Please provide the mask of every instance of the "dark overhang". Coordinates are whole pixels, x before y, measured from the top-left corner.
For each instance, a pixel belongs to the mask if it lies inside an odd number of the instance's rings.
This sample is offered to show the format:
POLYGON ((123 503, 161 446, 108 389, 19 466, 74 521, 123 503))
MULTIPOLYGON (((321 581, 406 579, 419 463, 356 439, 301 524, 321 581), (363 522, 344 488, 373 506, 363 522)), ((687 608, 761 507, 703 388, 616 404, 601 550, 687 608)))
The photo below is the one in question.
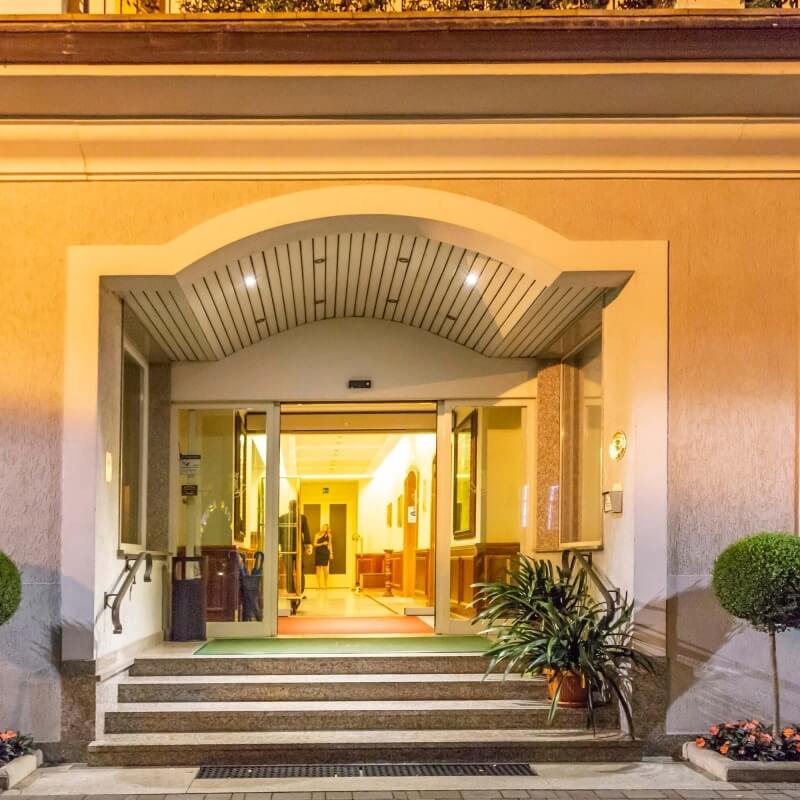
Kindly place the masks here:
POLYGON ((659 12, 512 12, 385 14, 159 16, 149 17, 112 16, 0 17, 0 62, 7 65, 24 64, 138 65, 143 64, 502 63, 725 61, 791 61, 800 58, 800 13, 789 10, 702 12, 668 10, 659 12))

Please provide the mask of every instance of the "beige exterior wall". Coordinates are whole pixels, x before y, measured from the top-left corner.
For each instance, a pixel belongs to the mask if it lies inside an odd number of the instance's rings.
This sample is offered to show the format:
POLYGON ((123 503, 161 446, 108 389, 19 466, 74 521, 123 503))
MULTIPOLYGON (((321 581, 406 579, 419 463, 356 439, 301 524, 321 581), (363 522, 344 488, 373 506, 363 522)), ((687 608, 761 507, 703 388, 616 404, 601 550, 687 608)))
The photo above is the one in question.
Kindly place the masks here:
MULTIPOLYGON (((780 180, 519 180, 414 181, 408 183, 469 195, 521 213, 573 240, 669 240, 669 573, 671 577, 672 695, 668 729, 689 732, 734 707, 742 714, 763 712, 768 659, 756 634, 735 632, 708 592, 708 573, 715 554, 728 542, 755 529, 795 530, 797 488, 798 220, 800 216, 800 182, 780 180)), ((0 648, 9 655, 0 675, 3 687, 0 718, 49 742, 59 738, 58 640, 60 625, 60 477, 66 249, 74 244, 159 244, 212 216, 253 201, 321 184, 294 182, 200 182, 0 184, 0 239, 3 243, 0 302, 0 450, 4 467, 0 471, 0 546, 19 562, 24 574, 24 606, 12 623, 0 631, 0 648)), ((800 636, 785 633, 779 641, 785 665, 800 657, 800 636)), ((790 677, 786 682, 787 718, 800 716, 800 689, 790 677)))

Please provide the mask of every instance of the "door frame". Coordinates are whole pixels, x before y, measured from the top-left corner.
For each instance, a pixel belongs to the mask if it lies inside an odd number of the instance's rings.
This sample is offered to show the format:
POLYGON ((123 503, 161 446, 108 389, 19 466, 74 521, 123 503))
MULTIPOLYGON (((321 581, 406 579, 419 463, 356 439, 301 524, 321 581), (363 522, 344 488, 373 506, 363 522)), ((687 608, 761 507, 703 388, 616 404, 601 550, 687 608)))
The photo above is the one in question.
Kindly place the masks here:
POLYGON ((531 552, 535 538, 535 529, 537 517, 536 496, 536 454, 537 450, 536 397, 524 398, 499 398, 467 399, 439 401, 437 405, 437 435, 436 452, 437 456, 435 582, 435 633, 445 635, 457 635, 474 634, 478 632, 469 620, 452 620, 450 612, 450 555, 452 544, 453 512, 452 487, 453 430, 453 411, 458 408, 519 407, 524 409, 522 434, 526 443, 525 470, 527 491, 525 528, 520 548, 524 552, 531 552))
MULTIPOLYGON (((178 427, 179 412, 187 410, 245 410, 265 414, 266 451, 265 490, 264 509, 275 509, 278 505, 279 477, 279 404, 265 401, 254 403, 179 402, 171 404, 170 421, 170 463, 169 478, 170 488, 169 521, 170 552, 177 552, 177 524, 181 499, 180 490, 178 427)), ((270 586, 277 586, 278 576, 277 558, 266 558, 267 553, 278 553, 278 515, 264 512, 264 550, 265 554, 262 577, 262 621, 242 622, 207 622, 207 639, 220 638, 248 638, 271 637, 277 635, 277 622, 278 606, 277 592, 268 591, 270 586)))

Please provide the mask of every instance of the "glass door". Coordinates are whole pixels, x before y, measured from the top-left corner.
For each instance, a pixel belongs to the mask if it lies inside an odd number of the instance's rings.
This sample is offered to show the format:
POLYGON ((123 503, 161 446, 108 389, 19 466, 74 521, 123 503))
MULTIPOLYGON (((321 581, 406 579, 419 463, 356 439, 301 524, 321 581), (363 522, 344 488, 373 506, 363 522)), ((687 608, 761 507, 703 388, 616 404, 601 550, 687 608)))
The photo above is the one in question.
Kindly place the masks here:
POLYGON ((277 611, 274 588, 278 582, 278 516, 277 489, 278 483, 277 434, 272 433, 277 411, 274 407, 182 406, 175 409, 174 475, 173 514, 179 577, 204 577, 203 609, 207 622, 207 638, 265 636, 275 635, 277 611))
POLYGON ((535 402, 526 400, 446 402, 439 404, 437 434, 437 533, 436 632, 445 634, 477 633, 472 621, 476 613, 474 584, 502 579, 518 552, 530 552, 534 537, 535 466, 534 462, 535 402))

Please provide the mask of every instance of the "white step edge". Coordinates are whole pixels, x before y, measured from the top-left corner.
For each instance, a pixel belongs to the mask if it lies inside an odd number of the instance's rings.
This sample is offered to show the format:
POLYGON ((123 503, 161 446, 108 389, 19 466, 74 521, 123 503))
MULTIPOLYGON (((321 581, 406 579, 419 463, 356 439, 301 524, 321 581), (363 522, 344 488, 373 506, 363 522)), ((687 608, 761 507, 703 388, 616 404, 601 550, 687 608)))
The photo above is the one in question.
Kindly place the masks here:
POLYGON ((596 736, 584 729, 460 729, 456 730, 353 730, 267 731, 247 732, 106 734, 90 744, 90 749, 102 747, 178 747, 231 746, 246 748, 271 745, 367 745, 429 743, 453 744, 482 742, 488 745, 507 742, 561 742, 565 740, 592 743, 629 741, 628 737, 619 731, 600 731, 596 736))
POLYGON ((375 701, 346 700, 340 701, 207 701, 187 703, 154 702, 146 703, 125 703, 109 707, 105 713, 166 713, 173 712, 185 715, 200 712, 312 712, 329 711, 338 713, 368 711, 409 711, 413 712, 436 711, 512 711, 539 710, 550 707, 546 700, 499 699, 495 700, 397 700, 375 701))
POLYGON ((252 685, 293 684, 302 685, 306 684, 413 683, 473 683, 477 682, 494 683, 531 683, 544 684, 544 678, 539 677, 527 678, 514 674, 504 677, 495 673, 484 677, 483 673, 447 674, 443 673, 425 674, 393 674, 389 673, 375 674, 344 674, 298 675, 214 675, 162 676, 149 675, 145 676, 127 676, 120 681, 120 685, 200 685, 204 684, 229 685, 245 684, 252 685))

